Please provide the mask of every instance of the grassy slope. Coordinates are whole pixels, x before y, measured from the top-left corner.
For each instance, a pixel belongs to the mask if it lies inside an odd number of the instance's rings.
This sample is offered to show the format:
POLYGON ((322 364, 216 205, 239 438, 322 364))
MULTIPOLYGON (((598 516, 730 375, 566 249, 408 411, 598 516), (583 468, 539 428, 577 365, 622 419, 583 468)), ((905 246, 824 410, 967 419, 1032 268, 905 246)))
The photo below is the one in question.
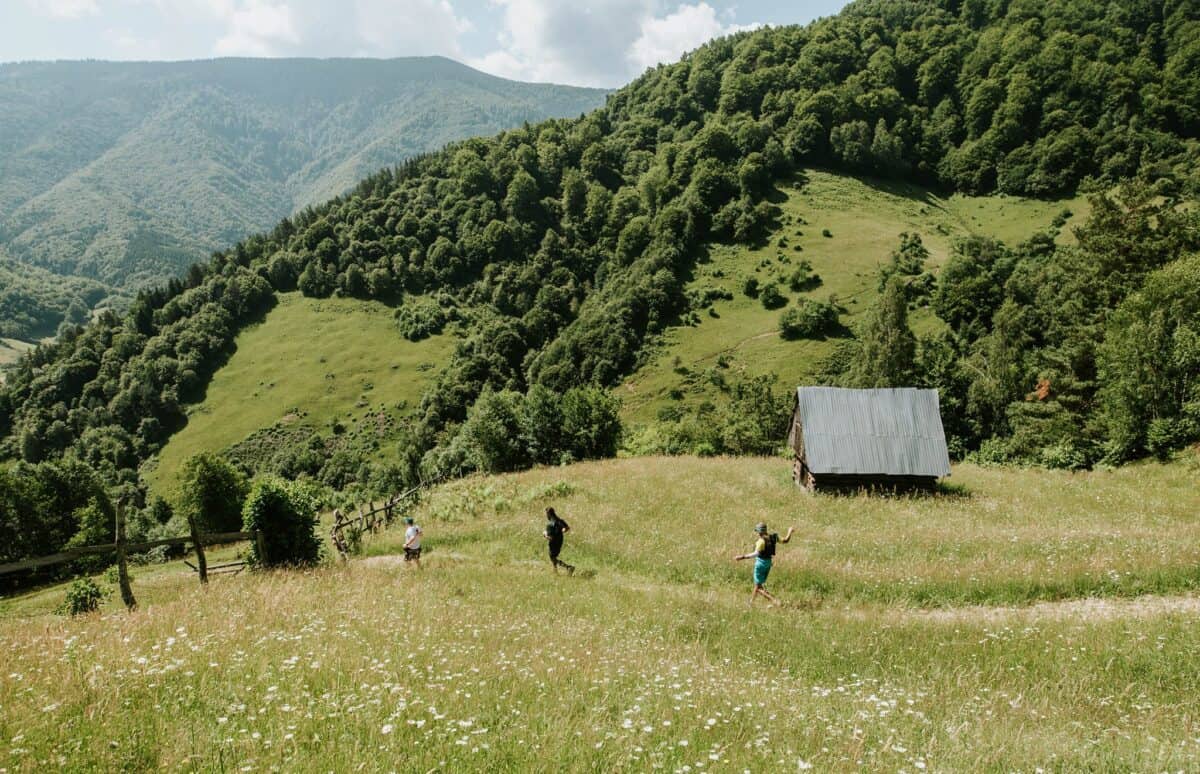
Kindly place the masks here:
POLYGON ((256 769, 570 771, 621 770, 794 770, 801 759, 819 770, 873 769, 951 771, 1192 769, 1200 765, 1194 722, 1200 703, 1194 660, 1200 641, 1194 613, 1129 603, 1110 616, 969 608, 930 613, 920 604, 1017 603, 1035 599, 1194 589, 1198 580, 1196 462, 1083 474, 958 468, 954 479, 968 495, 926 500, 812 497, 795 492, 781 460, 629 459, 458 482, 436 492, 420 509, 428 549, 424 574, 406 573, 391 555, 403 540, 397 530, 369 539, 370 558, 311 572, 216 578, 204 593, 188 573, 138 570, 142 610, 79 620, 55 619, 24 605, 18 618, 0 619, 0 756, 11 767, 256 769), (797 605, 781 611, 744 611, 750 567, 729 557, 748 548, 750 524, 763 517, 776 528, 795 522, 799 535, 779 555, 770 586, 797 605), (539 510, 552 502, 573 525, 565 556, 581 568, 574 578, 552 576, 543 556, 539 510))
POLYGON ((438 337, 414 344, 398 334, 390 309, 378 303, 343 299, 309 299, 293 293, 281 295, 279 304, 263 322, 238 335, 235 354, 213 379, 202 402, 190 408, 188 425, 172 438, 145 475, 153 490, 168 495, 174 490, 179 469, 188 458, 202 451, 219 451, 240 441, 253 432, 279 422, 302 421, 321 429, 334 420, 362 416, 374 409, 393 408, 404 401, 414 406, 452 346, 449 337, 438 337))
MULTIPOLYGON (((801 384, 810 378, 834 345, 834 340, 785 342, 777 334, 780 310, 768 310, 741 292, 744 278, 755 275, 763 284, 773 277, 786 278, 800 260, 808 260, 824 282, 807 293, 795 294, 780 286, 794 303, 803 296, 824 300, 834 293, 847 310, 842 323, 851 327, 876 296, 877 271, 898 245, 901 232, 918 232, 931 253, 930 266, 934 269, 944 263, 954 239, 969 234, 985 234, 1013 244, 1046 227, 1065 206, 1075 214, 1061 238, 1070 240, 1069 228, 1086 217, 1087 200, 1048 202, 999 197, 938 197, 916 186, 847 177, 819 171, 810 173, 803 188, 786 191, 781 227, 763 248, 716 246, 709 262, 700 266, 691 287, 718 287, 734 293, 734 300, 716 302, 717 319, 702 313, 700 325, 669 329, 654 357, 623 385, 626 419, 635 424, 653 421, 659 409, 670 403, 668 392, 683 385, 686 375, 674 370, 681 367, 695 374, 712 367, 723 352, 732 358, 732 367, 753 374, 775 372, 783 385, 801 384), (828 228, 833 237, 821 235, 828 228)), ((930 332, 938 323, 929 312, 920 309, 911 317, 917 332, 930 332)), ((714 391, 699 385, 685 390, 687 401, 699 402, 714 391)))
MULTIPOLYGON (((0 338, 0 368, 18 361, 22 355, 32 349, 35 345, 18 339, 0 338)), ((0 383, 3 383, 4 376, 2 371, 0 371, 0 383)))

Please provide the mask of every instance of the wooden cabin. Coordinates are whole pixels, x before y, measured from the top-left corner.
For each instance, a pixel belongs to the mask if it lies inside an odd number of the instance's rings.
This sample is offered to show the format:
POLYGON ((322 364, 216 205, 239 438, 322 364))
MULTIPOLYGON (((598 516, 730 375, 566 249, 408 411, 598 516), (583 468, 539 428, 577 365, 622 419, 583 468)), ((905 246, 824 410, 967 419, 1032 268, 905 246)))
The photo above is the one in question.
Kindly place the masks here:
POLYGON ((883 489, 894 491, 933 490, 939 478, 950 475, 949 459, 936 390, 908 388, 863 390, 821 387, 798 387, 788 443, 794 452, 794 481, 807 491, 828 490, 883 489))

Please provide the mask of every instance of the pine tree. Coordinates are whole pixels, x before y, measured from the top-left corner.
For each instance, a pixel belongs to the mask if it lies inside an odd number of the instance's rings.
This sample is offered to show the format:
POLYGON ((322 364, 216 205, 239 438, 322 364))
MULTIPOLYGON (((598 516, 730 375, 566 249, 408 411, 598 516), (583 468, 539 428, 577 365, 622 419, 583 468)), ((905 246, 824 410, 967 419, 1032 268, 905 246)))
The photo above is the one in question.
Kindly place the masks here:
POLYGON ((907 322, 907 293, 902 279, 894 276, 887 283, 880 301, 870 314, 860 334, 861 354, 851 369, 849 380, 852 386, 862 388, 878 388, 910 386, 915 378, 916 339, 907 322))

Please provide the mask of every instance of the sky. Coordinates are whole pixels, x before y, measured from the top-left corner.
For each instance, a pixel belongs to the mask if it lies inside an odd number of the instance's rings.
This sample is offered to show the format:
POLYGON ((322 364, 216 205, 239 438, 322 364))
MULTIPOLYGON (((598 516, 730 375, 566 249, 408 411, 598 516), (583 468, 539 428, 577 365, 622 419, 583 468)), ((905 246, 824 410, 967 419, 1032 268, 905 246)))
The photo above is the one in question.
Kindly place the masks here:
POLYGON ((520 80, 606 87, 620 86, 656 63, 673 61, 713 37, 757 26, 802 23, 838 12, 845 0, 0 0, 0 61, 71 59, 172 60, 235 56, 383 57, 443 55, 496 75, 520 80))

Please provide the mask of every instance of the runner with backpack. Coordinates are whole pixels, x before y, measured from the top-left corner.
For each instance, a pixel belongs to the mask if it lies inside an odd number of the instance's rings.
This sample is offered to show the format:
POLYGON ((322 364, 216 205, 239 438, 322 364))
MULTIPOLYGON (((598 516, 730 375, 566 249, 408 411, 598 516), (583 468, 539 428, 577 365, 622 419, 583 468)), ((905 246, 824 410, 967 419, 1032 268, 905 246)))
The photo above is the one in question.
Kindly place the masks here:
POLYGON ((545 515, 547 520, 543 535, 547 541, 550 559, 556 575, 560 566, 567 570, 569 575, 573 575, 575 567, 564 562, 558 558, 563 546, 564 534, 571 530, 567 522, 558 516, 553 507, 546 509, 545 515))
POLYGON ((766 523, 758 523, 755 528, 757 539, 754 551, 746 554, 735 555, 734 559, 738 561, 752 558, 756 559, 753 572, 754 588, 750 601, 751 609, 756 596, 761 595, 774 605, 780 605, 779 600, 765 590, 765 583, 770 572, 778 543, 789 543, 795 527, 789 527, 786 536, 782 538, 776 533, 768 533, 766 523))

